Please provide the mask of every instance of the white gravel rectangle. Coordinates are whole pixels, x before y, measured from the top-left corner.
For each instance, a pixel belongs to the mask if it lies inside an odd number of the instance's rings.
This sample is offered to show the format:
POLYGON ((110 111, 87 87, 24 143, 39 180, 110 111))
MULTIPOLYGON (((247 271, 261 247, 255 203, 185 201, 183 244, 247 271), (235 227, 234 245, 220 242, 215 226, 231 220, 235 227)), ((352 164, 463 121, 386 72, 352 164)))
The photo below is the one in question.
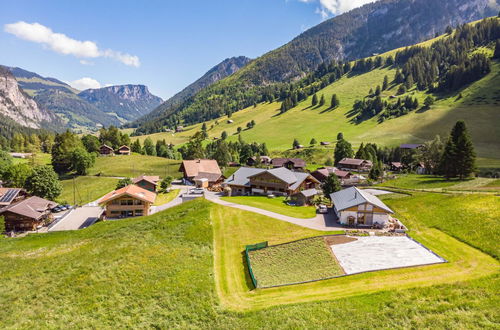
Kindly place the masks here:
POLYGON ((337 259, 347 275, 348 274, 401 267, 405 267, 446 262, 444 260, 413 240, 405 236, 370 236, 366 237, 354 237, 358 240, 351 242, 342 244, 332 245, 331 248, 337 259))

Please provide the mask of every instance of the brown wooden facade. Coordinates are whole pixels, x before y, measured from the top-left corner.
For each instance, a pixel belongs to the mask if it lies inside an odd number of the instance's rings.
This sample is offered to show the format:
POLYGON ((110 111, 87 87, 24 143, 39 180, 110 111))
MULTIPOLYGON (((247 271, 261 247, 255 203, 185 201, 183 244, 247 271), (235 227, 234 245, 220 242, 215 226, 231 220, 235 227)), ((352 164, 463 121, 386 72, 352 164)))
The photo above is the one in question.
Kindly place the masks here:
POLYGON ((137 198, 132 197, 134 196, 125 195, 110 201, 105 204, 105 216, 108 218, 122 218, 138 216, 146 216, 150 214, 150 208, 152 204, 137 198))
POLYGON ((32 218, 8 211, 6 211, 1 214, 5 220, 5 228, 7 232, 12 231, 18 232, 25 231, 33 231, 37 229, 37 227, 45 225, 53 221, 53 217, 50 211, 48 211, 41 217, 37 219, 32 218))
POLYGON ((284 195, 291 195, 306 189, 316 188, 316 182, 309 178, 305 180, 299 185, 292 190, 290 187, 294 184, 290 184, 276 177, 268 172, 264 172, 249 178, 250 185, 253 192, 262 190, 262 194, 274 193, 276 192, 281 193, 284 195))

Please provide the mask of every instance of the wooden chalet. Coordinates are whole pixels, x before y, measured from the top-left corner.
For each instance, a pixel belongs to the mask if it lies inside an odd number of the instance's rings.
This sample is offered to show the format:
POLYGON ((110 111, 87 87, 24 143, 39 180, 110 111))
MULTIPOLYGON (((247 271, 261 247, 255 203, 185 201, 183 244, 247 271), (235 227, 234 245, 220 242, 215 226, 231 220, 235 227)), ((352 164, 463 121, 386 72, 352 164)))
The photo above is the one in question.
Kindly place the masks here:
POLYGON ((304 170, 306 166, 306 162, 302 159, 298 158, 276 158, 272 159, 271 164, 274 168, 277 168, 284 167, 290 170, 298 170, 302 171, 304 170))
POLYGON ((152 192, 156 192, 157 191, 157 187, 160 180, 159 176, 147 176, 143 175, 136 178, 132 179, 133 184, 134 184, 144 189, 148 190, 152 192))
POLYGON ((130 155, 131 153, 131 148, 126 145, 122 145, 117 151, 119 155, 130 155))
POLYGON ((365 172, 370 171, 373 165, 371 161, 369 160, 350 158, 345 158, 340 161, 337 165, 341 170, 348 171, 352 171, 350 170, 361 172, 365 172))
POLYGON ((50 223, 53 219, 51 209, 58 205, 57 203, 35 196, 33 196, 9 205, 0 209, 0 215, 4 217, 5 223, 6 231, 13 231, 17 232, 22 231, 33 231, 42 226, 50 223))
POLYGON ((113 148, 105 144, 104 144, 99 148, 99 152, 100 156, 114 156, 115 153, 114 152, 113 148))
POLYGON ((20 201, 26 198, 27 194, 25 190, 21 188, 0 188, 0 209, 20 201))
POLYGON ((156 199, 156 193, 132 184, 117 190, 115 190, 107 194, 99 200, 99 204, 104 206, 105 210, 105 216, 108 218, 123 218, 139 216, 146 216, 150 214, 150 208, 156 199))
POLYGON ((183 173, 183 178, 185 182, 189 184, 194 184, 197 180, 198 182, 205 181, 201 179, 206 179, 208 187, 221 183, 223 179, 222 173, 220 169, 216 160, 206 159, 197 159, 195 160, 184 160, 180 166, 179 171, 183 173))
POLYGON ((338 168, 334 167, 322 167, 311 173, 311 175, 321 182, 324 182, 330 174, 334 174, 338 177, 341 182, 341 184, 345 184, 352 176, 352 173, 348 171, 339 170, 338 168))
POLYGON ((255 166, 259 164, 257 164, 257 159, 260 158, 260 164, 265 165, 270 165, 271 163, 271 158, 268 156, 262 156, 256 157, 258 156, 252 156, 254 157, 250 157, 247 161, 247 165, 251 166, 255 166))

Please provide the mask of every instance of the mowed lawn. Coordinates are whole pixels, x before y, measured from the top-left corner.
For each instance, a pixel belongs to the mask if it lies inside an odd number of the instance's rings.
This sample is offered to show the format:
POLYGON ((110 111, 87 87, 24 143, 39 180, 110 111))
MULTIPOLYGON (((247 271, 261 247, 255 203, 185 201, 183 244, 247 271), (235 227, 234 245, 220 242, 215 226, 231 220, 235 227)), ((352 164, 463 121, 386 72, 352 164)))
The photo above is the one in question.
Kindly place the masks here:
POLYGON ((83 205, 96 200, 115 189, 119 179, 104 177, 82 176, 74 178, 76 180, 70 179, 60 180, 63 188, 61 195, 56 200, 63 203, 75 204, 74 195, 76 198, 76 204, 83 205))
POLYGON ((31 156, 33 157, 25 158, 13 158, 13 163, 16 164, 21 163, 25 163, 39 165, 46 165, 51 164, 51 154, 45 153, 36 153, 31 156))
POLYGON ((269 198, 266 196, 236 196, 234 197, 222 197, 221 199, 229 202, 255 207, 269 211, 281 214, 292 217, 301 218, 311 218, 315 217, 316 213, 316 208, 313 206, 293 206, 287 205, 284 197, 269 198))
POLYGON ((462 182, 458 179, 448 180, 441 176, 429 175, 407 174, 399 174, 396 179, 389 180, 377 185, 383 187, 389 187, 409 189, 426 189, 443 188, 450 187, 462 182))
POLYGON ((161 177, 170 176, 177 178, 182 175, 178 172, 181 161, 177 160, 172 160, 164 158, 137 154, 133 154, 129 156, 97 157, 95 165, 90 170, 89 174, 92 175, 111 176, 116 177, 128 177, 132 178, 142 175, 157 175, 161 177))
MULTIPOLYGON (((0 243, 0 294, 2 305, 0 312, 0 328, 113 328, 118 324, 133 328, 316 328, 347 328, 355 326, 361 328, 493 328, 498 325, 498 262, 436 230, 424 235, 438 246, 446 247, 449 264, 381 272, 273 289, 251 290, 242 252, 245 245, 266 240, 273 244, 325 234, 284 222, 200 200, 196 200, 148 217, 101 222, 80 231, 35 234, 16 239, 2 239, 0 243)), ((480 231, 488 230, 479 226, 480 231)))
POLYGON ((296 283, 327 278, 344 274, 343 270, 333 256, 329 247, 326 243, 324 237, 315 237, 307 239, 274 246, 270 246, 266 248, 249 252, 250 261, 254 275, 257 280, 257 287, 261 288, 266 287, 296 283))

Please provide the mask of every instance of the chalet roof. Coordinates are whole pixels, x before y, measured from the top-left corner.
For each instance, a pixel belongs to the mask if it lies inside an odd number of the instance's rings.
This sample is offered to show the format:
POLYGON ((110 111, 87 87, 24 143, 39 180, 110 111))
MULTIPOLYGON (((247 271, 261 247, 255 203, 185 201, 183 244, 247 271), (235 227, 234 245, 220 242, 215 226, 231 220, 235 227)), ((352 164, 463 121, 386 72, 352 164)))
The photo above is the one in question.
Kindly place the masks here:
POLYGON ((289 189, 294 190, 299 187, 301 183, 309 177, 313 180, 319 182, 313 177, 308 173, 298 172, 294 172, 287 169, 283 167, 271 169, 265 169, 242 167, 236 171, 233 175, 224 182, 226 184, 233 185, 246 186, 250 186, 249 179, 265 172, 270 174, 274 176, 280 180, 290 185, 289 189))
POLYGON ((340 162, 339 160, 339 164, 346 165, 354 165, 358 166, 363 164, 363 162, 370 162, 362 159, 348 158, 343 158, 340 162))
POLYGON ((99 200, 99 204, 106 203, 119 197, 127 195, 133 198, 139 199, 146 202, 154 203, 156 197, 156 193, 150 191, 137 186, 133 184, 127 186, 113 191, 109 193, 104 196, 99 200))
POLYGON ((394 213, 390 208, 383 203, 380 199, 373 195, 367 192, 361 190, 355 187, 351 187, 334 193, 330 194, 330 197, 337 211, 341 211, 348 208, 362 204, 367 203, 371 204, 380 208, 390 213, 394 213))
POLYGON ((157 185, 159 180, 160 180, 159 176, 148 176, 142 175, 138 177, 133 179, 132 180, 133 183, 136 184, 141 181, 146 181, 154 185, 157 185))
POLYGON ((402 166, 401 162, 391 162, 391 165, 395 167, 402 167, 402 166))
POLYGON ((100 148, 100 149, 105 148, 110 150, 113 151, 113 148, 105 144, 103 144, 100 148))
POLYGON ((130 147, 126 145, 121 145, 123 146, 120 146, 118 150, 127 149, 125 150, 130 150, 130 147))
POLYGON ((281 167, 285 164, 289 162, 294 163, 292 164, 296 167, 304 167, 306 166, 306 162, 302 159, 298 158, 275 158, 271 160, 271 164, 276 167, 281 167))
POLYGON ((318 190, 314 188, 312 188, 310 189, 304 190, 299 193, 300 194, 304 196, 305 197, 310 197, 314 196, 318 194, 318 190))
POLYGON ((259 173, 267 171, 265 170, 267 169, 255 168, 245 167, 241 167, 235 172, 229 178, 224 181, 225 184, 243 186, 250 186, 249 177, 259 173))
POLYGON ((22 190, 21 188, 0 188, 0 207, 10 205, 12 202, 19 194, 22 190))
POLYGON ((180 171, 184 171, 186 177, 193 178, 197 176, 199 172, 206 173, 218 174, 220 178, 222 174, 220 169, 216 160, 206 159, 198 159, 194 160, 184 160, 181 165, 180 171))
POLYGON ((420 147, 424 145, 422 144, 401 144, 400 147, 400 149, 415 149, 420 147))
POLYGON ((0 213, 7 212, 7 211, 13 213, 20 215, 37 220, 43 216, 47 210, 57 206, 58 203, 35 196, 33 196, 11 205, 10 205, 0 210, 0 213))
POLYGON ((215 182, 223 175, 216 173, 202 172, 198 172, 198 174, 192 179, 197 180, 207 179, 209 183, 210 182, 215 182))

